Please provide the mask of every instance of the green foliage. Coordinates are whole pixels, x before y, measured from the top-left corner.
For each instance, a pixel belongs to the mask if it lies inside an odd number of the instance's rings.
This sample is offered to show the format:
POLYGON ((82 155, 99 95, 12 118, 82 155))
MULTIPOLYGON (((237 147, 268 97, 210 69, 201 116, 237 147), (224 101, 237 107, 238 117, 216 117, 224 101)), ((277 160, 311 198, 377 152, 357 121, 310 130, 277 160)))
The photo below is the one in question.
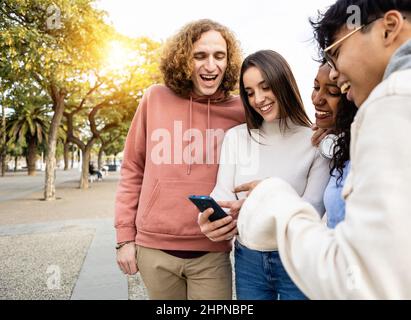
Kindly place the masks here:
POLYGON ((47 97, 38 90, 21 86, 14 86, 12 90, 8 91, 8 95, 4 102, 10 106, 13 106, 14 112, 7 117, 6 126, 6 131, 9 138, 8 143, 17 143, 18 145, 25 146, 28 140, 34 139, 37 145, 45 144, 47 141, 47 136, 50 120, 49 111, 47 107, 47 97))
MULTIPOLYGON (((48 124, 55 108, 56 92, 65 92, 65 114, 73 113, 73 133, 86 144, 93 135, 93 131, 106 137, 118 135, 111 130, 118 127, 121 134, 117 141, 117 149, 122 149, 122 144, 129 124, 144 90, 151 85, 161 81, 158 65, 160 44, 148 38, 133 39, 120 35, 106 21, 106 13, 96 9, 93 0, 1 0, 0 5, 0 102, 15 110, 7 127, 13 143, 24 145, 27 135, 35 136, 41 149, 47 148, 44 144, 49 128, 48 124)), ((59 143, 64 143, 68 129, 68 123, 64 121, 60 126, 59 143)))
MULTIPOLYGON (((101 69, 92 71, 78 79, 73 85, 73 89, 67 96, 66 118, 70 113, 73 118, 73 128, 77 139, 81 140, 83 144, 87 144, 93 137, 97 139, 101 135, 123 126, 128 126, 133 116, 139 101, 145 89, 154 83, 160 82, 160 73, 158 67, 160 43, 155 42, 147 38, 132 39, 117 35, 107 41, 107 55, 106 60, 101 69)), ((126 135, 127 131, 123 129, 122 134, 126 135)))
POLYGON ((36 75, 40 81, 52 82, 61 87, 68 83, 69 78, 87 70, 91 67, 97 67, 103 57, 98 45, 114 30, 104 22, 104 13, 96 10, 92 6, 92 0, 3 0, 0 4, 0 61, 1 77, 6 78, 12 81, 36 75), (53 17, 58 17, 57 22, 53 17))
POLYGON ((8 143, 7 146, 7 154, 11 156, 12 157, 20 157, 25 155, 25 152, 24 147, 16 143, 8 143))

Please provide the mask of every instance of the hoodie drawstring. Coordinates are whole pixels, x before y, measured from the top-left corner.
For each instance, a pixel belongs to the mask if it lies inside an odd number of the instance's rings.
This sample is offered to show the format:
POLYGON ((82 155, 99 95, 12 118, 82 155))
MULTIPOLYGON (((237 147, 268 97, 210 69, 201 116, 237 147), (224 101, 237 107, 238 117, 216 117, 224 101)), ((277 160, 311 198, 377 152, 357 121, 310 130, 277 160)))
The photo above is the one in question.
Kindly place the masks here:
POLYGON ((190 97, 189 114, 189 133, 190 137, 189 144, 189 161, 187 171, 187 175, 190 175, 191 173, 192 152, 191 148, 192 136, 192 111, 193 105, 192 107, 193 102, 192 97, 190 97))
POLYGON ((210 114, 211 110, 210 105, 210 99, 208 99, 208 109, 207 111, 208 115, 207 122, 206 137, 207 141, 206 142, 206 158, 207 168, 211 167, 210 166, 209 157, 209 148, 211 147, 210 134, 210 114))
MULTIPOLYGON (((187 175, 191 175, 192 157, 192 145, 191 147, 192 139, 192 132, 193 110, 193 99, 190 95, 189 114, 189 133, 190 137, 189 144, 189 161, 187 169, 187 175)), ((210 103, 211 103, 210 99, 208 99, 207 110, 207 120, 206 141, 206 161, 208 169, 211 166, 209 160, 209 155, 210 141, 211 118, 211 108, 210 103)))

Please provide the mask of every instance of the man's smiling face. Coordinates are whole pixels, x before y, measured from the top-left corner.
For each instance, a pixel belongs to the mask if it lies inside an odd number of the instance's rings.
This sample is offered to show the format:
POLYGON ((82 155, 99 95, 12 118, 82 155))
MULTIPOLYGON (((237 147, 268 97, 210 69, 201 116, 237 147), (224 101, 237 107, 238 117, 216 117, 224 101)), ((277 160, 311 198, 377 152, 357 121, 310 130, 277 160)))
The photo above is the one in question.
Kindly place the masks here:
MULTIPOLYGON (((381 19, 372 23, 374 24, 370 30, 357 32, 332 49, 330 53, 338 70, 333 69, 330 73, 330 79, 337 80, 337 84, 341 89, 342 93, 346 93, 349 100, 354 102, 359 107, 363 104, 373 90, 382 80, 387 63, 385 55, 383 54, 384 46, 380 34, 384 31, 381 31, 381 19)), ((336 35, 336 41, 348 34, 351 30, 344 26, 336 35)))
POLYGON ((195 93, 200 96, 208 96, 212 95, 217 91, 223 80, 227 65, 227 44, 220 32, 212 30, 202 34, 199 40, 196 41, 193 46, 193 71, 191 79, 193 83, 195 93))

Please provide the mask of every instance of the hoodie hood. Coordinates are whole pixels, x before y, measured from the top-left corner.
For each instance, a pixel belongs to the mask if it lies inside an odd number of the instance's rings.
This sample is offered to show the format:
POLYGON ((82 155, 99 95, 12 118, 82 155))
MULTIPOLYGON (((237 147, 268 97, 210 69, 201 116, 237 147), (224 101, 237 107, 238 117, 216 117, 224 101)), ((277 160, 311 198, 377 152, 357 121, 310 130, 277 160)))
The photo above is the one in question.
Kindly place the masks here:
POLYGON ((411 69, 411 40, 409 40, 396 51, 390 61, 386 69, 384 76, 384 80, 386 80, 389 76, 395 72, 408 69, 411 69))
POLYGON ((229 100, 232 98, 229 94, 228 96, 220 89, 218 89, 213 95, 207 96, 202 96, 198 95, 193 91, 191 92, 190 97, 194 102, 215 104, 224 102, 229 100))

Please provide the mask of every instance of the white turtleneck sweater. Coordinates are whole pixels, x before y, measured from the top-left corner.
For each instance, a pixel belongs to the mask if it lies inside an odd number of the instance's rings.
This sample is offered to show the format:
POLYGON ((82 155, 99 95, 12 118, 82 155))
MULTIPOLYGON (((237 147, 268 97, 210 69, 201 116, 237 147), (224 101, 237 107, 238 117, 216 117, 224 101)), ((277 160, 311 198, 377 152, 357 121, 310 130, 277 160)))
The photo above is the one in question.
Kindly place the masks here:
MULTIPOLYGON (((252 132, 253 139, 248 133, 246 124, 239 125, 227 131, 222 145, 217 182, 211 196, 218 201, 228 201, 245 198, 245 193, 241 193, 236 196, 233 191, 236 186, 256 180, 261 180, 271 177, 278 177, 288 182, 302 198, 312 204, 321 217, 324 213, 323 194, 329 179, 329 162, 321 157, 317 148, 311 145, 312 132, 310 128, 295 125, 288 121, 289 128, 282 134, 279 124, 279 119, 269 123, 263 122, 261 130, 252 132)), ((275 220, 271 218, 264 212, 253 212, 249 211, 245 214, 240 214, 237 224, 239 233, 237 240, 250 249, 262 251, 277 251, 277 245, 275 228, 275 220)))

